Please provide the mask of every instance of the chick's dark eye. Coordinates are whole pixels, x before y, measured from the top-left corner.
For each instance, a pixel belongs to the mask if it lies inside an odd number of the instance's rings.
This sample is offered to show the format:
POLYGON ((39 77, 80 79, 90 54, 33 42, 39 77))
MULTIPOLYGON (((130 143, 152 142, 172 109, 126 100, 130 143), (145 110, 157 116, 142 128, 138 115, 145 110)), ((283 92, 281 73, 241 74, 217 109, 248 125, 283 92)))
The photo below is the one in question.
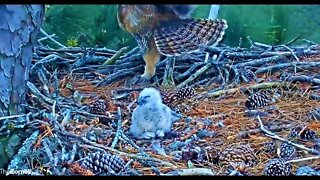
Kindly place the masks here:
POLYGON ((150 95, 146 96, 144 97, 146 98, 150 98, 150 95))

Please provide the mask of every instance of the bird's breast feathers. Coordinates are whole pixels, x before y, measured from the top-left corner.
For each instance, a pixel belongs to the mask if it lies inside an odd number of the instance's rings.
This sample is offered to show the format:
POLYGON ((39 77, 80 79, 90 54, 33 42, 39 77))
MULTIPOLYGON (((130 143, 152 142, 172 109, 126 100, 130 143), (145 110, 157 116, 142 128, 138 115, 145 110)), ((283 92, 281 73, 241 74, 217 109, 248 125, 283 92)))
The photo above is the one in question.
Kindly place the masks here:
POLYGON ((154 6, 152 5, 119 5, 118 10, 118 14, 117 16, 120 27, 126 31, 133 34, 140 33, 140 32, 153 27, 155 22, 154 21, 155 11, 156 11, 154 6))

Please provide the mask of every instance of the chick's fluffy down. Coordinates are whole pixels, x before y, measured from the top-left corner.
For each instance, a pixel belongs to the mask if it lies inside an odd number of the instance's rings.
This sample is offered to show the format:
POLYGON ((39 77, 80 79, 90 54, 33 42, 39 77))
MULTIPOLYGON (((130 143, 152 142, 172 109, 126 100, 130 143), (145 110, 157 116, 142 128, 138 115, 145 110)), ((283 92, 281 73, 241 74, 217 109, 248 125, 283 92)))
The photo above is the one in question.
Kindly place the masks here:
MULTIPOLYGON (((172 123, 172 113, 171 109, 162 103, 160 95, 158 91, 157 91, 153 93, 150 93, 151 95, 147 103, 137 106, 134 110, 131 117, 132 121, 129 132, 136 138, 141 138, 144 133, 149 132, 156 134, 158 130, 162 130, 165 134, 166 133, 170 132, 172 123)), ((145 93, 143 90, 140 95, 140 97, 144 95, 145 93)), ((151 91, 155 91, 148 89, 145 90, 151 91)))

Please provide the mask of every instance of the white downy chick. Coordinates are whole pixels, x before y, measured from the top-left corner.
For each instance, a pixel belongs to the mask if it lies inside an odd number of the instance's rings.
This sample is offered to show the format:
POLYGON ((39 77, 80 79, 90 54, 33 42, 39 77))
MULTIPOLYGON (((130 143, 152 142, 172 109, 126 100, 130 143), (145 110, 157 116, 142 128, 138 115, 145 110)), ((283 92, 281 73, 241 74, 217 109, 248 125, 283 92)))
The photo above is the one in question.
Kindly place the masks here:
POLYGON ((129 132, 137 139, 148 139, 156 137, 154 136, 163 137, 167 133, 171 132, 171 127, 174 120, 173 111, 169 107, 162 103, 162 99, 159 91, 153 88, 144 88, 140 93, 139 97, 137 101, 138 106, 133 111, 131 119, 132 121, 129 132))

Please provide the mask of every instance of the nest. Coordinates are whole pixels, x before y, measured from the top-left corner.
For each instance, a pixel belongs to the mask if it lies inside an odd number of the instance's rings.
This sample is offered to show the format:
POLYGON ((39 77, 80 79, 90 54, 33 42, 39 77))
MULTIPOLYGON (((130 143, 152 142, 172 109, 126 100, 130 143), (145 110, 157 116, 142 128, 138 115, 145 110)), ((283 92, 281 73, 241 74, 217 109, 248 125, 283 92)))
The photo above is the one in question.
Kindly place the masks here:
POLYGON ((280 158, 280 143, 293 143, 296 148, 296 155, 292 158, 284 158, 280 161, 292 163, 292 174, 301 166, 306 165, 317 170, 319 166, 319 141, 316 136, 320 134, 319 113, 320 55, 320 48, 318 44, 306 40, 305 44, 294 46, 286 45, 272 46, 254 42, 250 48, 230 47, 222 45, 215 47, 203 47, 203 51, 174 58, 165 58, 157 64, 157 75, 160 86, 153 85, 166 94, 166 98, 174 97, 175 99, 166 101, 176 103, 172 108, 184 116, 173 124, 172 133, 160 140, 135 140, 128 133, 131 114, 140 91, 145 87, 131 82, 135 75, 143 73, 144 62, 137 47, 124 54, 126 48, 116 51, 103 48, 69 48, 53 49, 37 45, 31 70, 25 118, 29 120, 26 126, 34 132, 24 143, 17 155, 12 159, 8 168, 15 169, 33 169, 31 174, 74 175, 220 175, 262 175, 269 159, 280 158), (96 168, 90 169, 93 165, 83 166, 83 161, 96 152, 108 153, 102 157, 112 157, 123 163, 118 171, 108 171, 109 167, 104 167, 107 163, 92 162, 96 168), (290 138, 291 129, 302 125, 317 134, 312 139, 290 138), (270 98, 256 106, 246 107, 247 98, 255 104, 252 94, 263 91, 270 98), (178 98, 173 94, 183 87, 193 88, 194 92, 184 98, 178 98), (229 147, 249 147, 250 150, 233 149, 229 147), (265 149, 267 144, 271 144, 273 149, 265 149), (97 169, 107 169, 96 174, 97 169), (32 154, 31 160, 28 154, 32 154))

